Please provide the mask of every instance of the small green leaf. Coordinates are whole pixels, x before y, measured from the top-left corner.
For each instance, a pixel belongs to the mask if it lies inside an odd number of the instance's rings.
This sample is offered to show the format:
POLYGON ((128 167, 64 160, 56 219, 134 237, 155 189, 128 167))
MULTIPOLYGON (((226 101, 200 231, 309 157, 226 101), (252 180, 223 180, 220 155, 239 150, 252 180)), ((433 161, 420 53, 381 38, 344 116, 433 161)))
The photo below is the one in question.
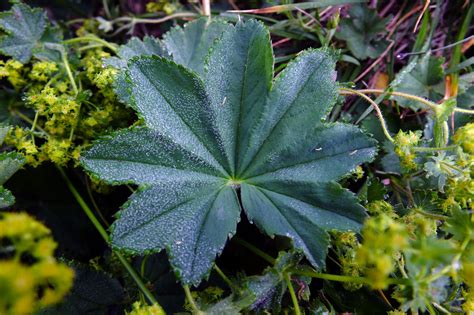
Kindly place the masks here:
POLYGON ((329 241, 327 231, 332 229, 357 230, 365 217, 364 208, 357 203, 357 198, 334 181, 351 172, 358 164, 371 160, 375 154, 375 143, 354 126, 323 123, 325 117, 334 104, 337 93, 333 58, 326 50, 309 50, 294 60, 277 78, 273 79, 273 54, 268 30, 261 23, 251 20, 227 28, 210 49, 202 78, 196 73, 162 57, 134 57, 128 63, 125 82, 130 104, 144 120, 146 126, 117 132, 97 142, 82 158, 83 166, 101 179, 113 184, 134 183, 142 186, 124 206, 112 228, 112 246, 136 253, 154 252, 166 249, 173 268, 184 284, 198 284, 208 273, 216 256, 221 252, 228 237, 234 234, 242 206, 250 220, 268 234, 290 237, 296 248, 301 249, 314 266, 323 267, 329 241))
POLYGON ((453 210, 453 214, 446 222, 444 228, 445 231, 452 234, 454 238, 460 242, 462 242, 466 239, 474 240, 474 222, 470 218, 469 212, 456 207, 453 210))
MULTIPOLYGON (((400 83, 393 86, 395 91, 402 92, 437 101, 441 95, 435 90, 435 86, 443 80, 443 70, 442 66, 444 62, 444 59, 439 57, 433 57, 428 53, 420 59, 414 68, 410 71, 401 71, 395 80, 400 83)), ((409 108, 416 111, 424 107, 418 102, 397 96, 392 96, 391 98, 397 101, 400 106, 409 108)))
POLYGON ((268 310, 277 313, 281 310, 282 299, 287 287, 285 282, 284 273, 289 269, 296 267, 303 257, 301 253, 293 251, 288 252, 280 252, 278 257, 275 262, 274 266, 267 268, 262 275, 256 276, 252 276, 241 279, 237 285, 238 289, 226 298, 213 305, 204 307, 205 314, 241 314, 249 311, 260 313, 268 310))
POLYGON ((341 19, 339 32, 335 32, 338 39, 345 40, 349 49, 356 58, 363 60, 369 58, 376 58, 381 55, 388 45, 388 42, 384 39, 379 38, 380 33, 386 32, 386 26, 390 19, 388 18, 381 19, 375 10, 367 8, 367 5, 358 4, 352 6, 348 13, 349 13, 349 17, 342 20, 341 19))
POLYGON ((10 11, 0 13, 0 28, 4 30, 7 34, 0 38, 0 53, 12 57, 22 63, 27 63, 33 55, 41 56, 45 53, 44 42, 57 42, 63 37, 59 30, 51 27, 47 19, 45 11, 41 9, 33 9, 22 2, 18 2, 12 6, 10 11))

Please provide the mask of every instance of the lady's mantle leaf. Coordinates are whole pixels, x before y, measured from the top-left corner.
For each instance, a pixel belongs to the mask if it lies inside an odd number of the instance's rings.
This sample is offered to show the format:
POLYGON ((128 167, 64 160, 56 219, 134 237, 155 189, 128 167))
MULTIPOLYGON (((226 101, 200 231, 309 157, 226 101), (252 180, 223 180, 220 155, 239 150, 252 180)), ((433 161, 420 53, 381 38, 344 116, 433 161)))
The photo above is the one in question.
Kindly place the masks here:
POLYGON ((202 80, 193 72, 171 61, 157 56, 132 58, 127 65, 126 82, 131 104, 145 121, 146 126, 118 132, 97 142, 84 156, 82 162, 84 167, 105 181, 117 184, 130 182, 142 185, 125 206, 113 226, 112 243, 116 247, 139 253, 167 249, 172 264, 184 283, 197 284, 208 272, 216 255, 222 251, 228 236, 234 233, 240 215, 239 192, 247 216, 269 235, 283 235, 292 239, 296 248, 301 248, 313 265, 323 268, 328 242, 327 229, 357 229, 365 216, 364 211, 352 194, 333 182, 375 155, 374 142, 353 126, 323 123, 337 96, 334 63, 328 53, 322 50, 311 50, 301 54, 273 81, 273 57, 269 34, 263 25, 253 20, 227 28, 210 49, 202 80))
MULTIPOLYGON (((394 86, 395 91, 402 92, 434 100, 440 99, 443 94, 436 90, 436 85, 442 83, 444 73, 443 68, 444 58, 439 57, 435 57, 428 53, 420 59, 414 68, 410 71, 401 71, 397 78, 399 84, 394 86)), ((400 106, 410 108, 416 111, 422 108, 418 102, 395 96, 392 96, 400 106)))
POLYGON ((342 20, 340 24, 340 30, 336 33, 336 37, 347 42, 348 47, 355 57, 362 60, 369 58, 376 58, 385 50, 388 45, 386 40, 378 38, 380 33, 386 32, 386 26, 390 18, 381 19, 377 14, 376 10, 370 9, 365 5, 353 5, 349 11, 349 17, 342 20))
MULTIPOLYGON (((174 28, 166 34, 163 43, 155 38, 147 36, 141 40, 135 37, 131 39, 124 45, 120 46, 118 53, 118 57, 112 57, 105 60, 104 64, 118 69, 126 70, 128 61, 134 57, 141 56, 161 56, 172 59, 177 63, 182 65, 202 75, 204 70, 204 62, 214 41, 221 36, 225 29, 231 26, 222 20, 215 19, 211 21, 207 18, 201 18, 187 24, 182 28, 178 26, 174 28)), ((125 71, 121 71, 116 77, 114 84, 114 88, 119 100, 126 104, 130 104, 130 100, 128 100, 127 86, 125 82, 125 71)))
MULTIPOLYGON (((7 189, 3 187, 3 184, 15 173, 23 166, 25 162, 25 158, 20 154, 16 152, 4 152, 0 154, 0 209, 8 207, 15 203, 15 199, 12 193, 7 189)), ((8 131, 10 127, 1 126, 0 129, 0 145, 2 144, 8 131)))
POLYGON ((163 41, 168 53, 175 62, 191 69, 201 75, 204 73, 204 61, 209 52, 210 48, 214 42, 230 25, 223 21, 218 19, 210 20, 204 17, 191 22, 187 24, 182 28, 178 26, 170 30, 165 36, 163 41))
POLYGON ((0 53, 14 58, 22 63, 28 62, 33 55, 46 56, 46 48, 42 45, 46 42, 57 42, 62 36, 59 30, 49 25, 45 11, 41 9, 33 9, 25 4, 19 2, 12 6, 11 11, 0 13, 0 28, 4 30, 7 34, 0 38, 0 53))

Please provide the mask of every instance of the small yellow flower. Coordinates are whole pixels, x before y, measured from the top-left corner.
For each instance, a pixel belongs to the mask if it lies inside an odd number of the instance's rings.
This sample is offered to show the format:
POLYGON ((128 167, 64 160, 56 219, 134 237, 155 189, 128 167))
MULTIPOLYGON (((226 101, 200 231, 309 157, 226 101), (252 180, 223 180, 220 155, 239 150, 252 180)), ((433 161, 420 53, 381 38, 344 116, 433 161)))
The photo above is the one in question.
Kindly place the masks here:
POLYGON ((126 312, 127 315, 165 315, 165 313, 161 306, 157 304, 154 304, 150 306, 142 304, 141 302, 136 302, 134 303, 133 303, 131 312, 126 312))

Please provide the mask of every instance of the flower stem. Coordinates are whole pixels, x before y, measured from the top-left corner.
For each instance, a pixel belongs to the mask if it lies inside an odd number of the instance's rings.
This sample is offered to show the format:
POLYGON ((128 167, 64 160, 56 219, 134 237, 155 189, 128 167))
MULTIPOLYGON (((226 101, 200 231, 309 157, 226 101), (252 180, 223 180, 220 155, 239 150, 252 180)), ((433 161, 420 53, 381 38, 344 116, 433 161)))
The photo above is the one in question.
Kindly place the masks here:
POLYGON ((190 289, 188 285, 183 285, 183 288, 185 292, 186 297, 188 301, 189 302, 194 314, 204 314, 198 307, 193 297, 192 296, 190 289))
POLYGON ((288 287, 289 292, 294 306, 294 309, 295 315, 300 315, 301 313, 297 297, 294 290, 293 285, 292 285, 290 276, 288 273, 284 273, 284 278, 286 283, 288 287))
MULTIPOLYGON (((406 93, 394 91, 389 91, 378 89, 364 89, 360 90, 356 90, 359 92, 365 94, 363 93, 370 94, 383 94, 385 93, 389 95, 392 95, 401 97, 415 101, 417 101, 429 107, 430 109, 435 110, 438 108, 438 105, 433 102, 418 96, 406 93)), ((474 110, 465 109, 456 107, 455 109, 454 107, 454 112, 456 112, 468 114, 474 114, 474 110)))
MULTIPOLYGON (((304 270, 295 268, 290 270, 292 273, 300 275, 305 276, 327 280, 341 282, 346 282, 362 284, 369 284, 371 283, 369 279, 363 277, 359 277, 340 275, 321 273, 315 271, 309 270, 304 270)), ((395 284, 410 285, 410 282, 406 279, 400 279, 388 278, 387 283, 391 284, 395 284)))
POLYGON ((227 285, 232 289, 236 289, 235 285, 233 283, 225 274, 215 263, 213 268, 215 269, 215 270, 227 285))
POLYGON ((430 152, 443 151, 441 150, 447 151, 456 149, 458 147, 455 145, 450 145, 452 146, 440 147, 413 147, 413 149, 417 152, 430 152))
POLYGON ((376 103, 370 98, 366 95, 357 90, 350 89, 346 88, 340 88, 340 94, 345 95, 357 95, 363 98, 369 102, 377 113, 383 132, 387 139, 393 143, 394 141, 393 137, 391 136, 389 132, 384 118, 380 109, 376 103))
POLYGON ((110 49, 111 50, 115 53, 117 52, 118 48, 116 44, 110 43, 102 39, 95 36, 93 36, 87 35, 89 36, 78 37, 70 39, 63 41, 64 44, 71 44, 83 42, 95 42, 110 49))
POLYGON ((422 210, 415 207, 411 209, 420 214, 433 219, 438 220, 447 220, 449 217, 443 215, 432 213, 427 212, 422 210))
POLYGON ((265 260, 269 263, 273 265, 275 263, 275 259, 269 255, 264 252, 253 245, 244 240, 243 240, 238 237, 234 237, 232 240, 248 249, 257 255, 265 260))
POLYGON ((66 49, 61 49, 60 52, 63 64, 66 70, 66 72, 71 82, 72 87, 75 95, 76 96, 78 95, 79 91, 77 86, 68 61, 67 54, 65 50, 66 49))
MULTIPOLYGON (((75 198, 76 200, 95 227, 99 233, 108 244, 110 239, 106 231, 92 211, 82 197, 68 177, 64 170, 61 166, 56 166, 65 181, 68 188, 75 198)), ((145 285, 140 277, 130 264, 126 258, 120 253, 114 250, 113 252, 119 260, 136 283, 139 288, 148 299, 151 304, 159 304, 155 298, 145 285)))

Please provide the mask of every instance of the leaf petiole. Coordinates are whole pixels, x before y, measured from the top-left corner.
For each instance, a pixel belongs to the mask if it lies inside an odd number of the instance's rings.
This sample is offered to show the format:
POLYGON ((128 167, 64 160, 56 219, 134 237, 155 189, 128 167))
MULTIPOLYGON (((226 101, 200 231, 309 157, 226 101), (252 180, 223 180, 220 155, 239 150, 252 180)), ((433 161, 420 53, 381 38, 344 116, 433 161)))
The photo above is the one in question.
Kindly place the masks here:
POLYGON ((284 273, 284 278, 288 288, 292 301, 293 302, 295 315, 300 315, 301 313, 301 312, 296 294, 295 295, 295 291, 291 282, 290 274, 286 273, 284 273))
MULTIPOLYGON (((95 215, 89 207, 68 177, 64 170, 61 166, 56 165, 60 173, 65 181, 68 188, 75 198, 76 200, 95 227, 99 233, 108 244, 110 239, 108 234, 95 215)), ((130 264, 126 258, 120 253, 116 251, 113 252, 119 260, 136 283, 139 288, 148 299, 151 304, 159 304, 155 298, 145 285, 140 277, 130 264)))

